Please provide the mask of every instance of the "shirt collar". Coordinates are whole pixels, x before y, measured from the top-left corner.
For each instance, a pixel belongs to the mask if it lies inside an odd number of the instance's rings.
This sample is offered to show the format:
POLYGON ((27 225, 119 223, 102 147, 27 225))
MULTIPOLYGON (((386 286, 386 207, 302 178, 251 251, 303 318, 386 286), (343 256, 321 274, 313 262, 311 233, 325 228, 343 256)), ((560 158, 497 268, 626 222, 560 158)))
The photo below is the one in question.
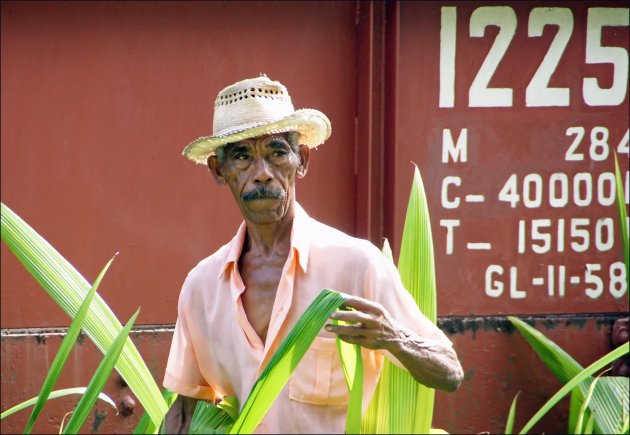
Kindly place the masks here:
MULTIPOLYGON (((309 224, 311 219, 301 206, 295 201, 295 214, 292 226, 291 235, 291 248, 297 257, 299 265, 305 274, 307 270, 310 243, 309 234, 309 224)), ((227 253, 220 277, 221 278, 230 267, 236 267, 243 248, 247 228, 244 220, 239 227, 235 235, 227 247, 227 253)))

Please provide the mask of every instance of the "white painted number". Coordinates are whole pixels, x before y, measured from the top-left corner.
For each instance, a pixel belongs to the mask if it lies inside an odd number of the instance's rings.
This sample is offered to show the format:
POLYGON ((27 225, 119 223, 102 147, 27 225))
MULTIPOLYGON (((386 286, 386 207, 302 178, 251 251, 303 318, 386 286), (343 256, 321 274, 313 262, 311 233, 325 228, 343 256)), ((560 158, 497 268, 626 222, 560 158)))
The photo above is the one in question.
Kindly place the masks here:
MULTIPOLYGON (((613 64, 612 85, 608 88, 601 88, 596 77, 583 77, 582 96, 588 106, 619 106, 625 101, 628 84, 628 50, 624 47, 602 46, 602 36, 604 27, 629 26, 628 8, 612 8, 594 7, 588 9, 586 28, 582 34, 586 34, 585 64, 613 64)), ((474 37, 484 37, 487 26, 497 26, 499 31, 469 89, 468 107, 513 107, 513 87, 489 87, 490 82, 510 46, 517 29, 517 15, 511 6, 480 6, 472 12, 469 24, 469 36, 474 37)), ((558 30, 544 57, 525 90, 525 102, 527 107, 570 106, 570 89, 566 87, 550 87, 549 83, 559 64, 573 34, 574 26, 573 12, 568 8, 554 7, 536 7, 531 10, 528 18, 527 31, 530 38, 542 37, 546 26, 557 26, 558 30)), ((456 6, 442 6, 441 11, 439 108, 451 108, 455 106, 457 11, 456 6)), ((628 153, 628 143, 627 139, 619 145, 621 152, 628 153)), ((581 65, 572 65, 571 69, 578 70, 581 65)))
POLYGON ((586 104, 592 106, 613 106, 622 104, 625 98, 628 81, 628 51, 622 47, 608 47, 602 46, 602 27, 607 26, 629 26, 628 8, 589 8, 587 22, 585 62, 589 64, 609 63, 613 65, 613 79, 611 88, 600 88, 597 78, 587 77, 583 79, 583 96, 586 104))
POLYGON ((511 208, 515 208, 519 201, 520 197, 518 193, 517 182, 517 178, 516 174, 512 174, 508 179, 503 187, 499 193, 498 198, 501 201, 510 202, 511 208))
POLYGON ((470 37, 484 37, 486 26, 495 25, 499 27, 499 32, 490 50, 469 89, 469 107, 511 107, 513 90, 509 88, 489 88, 488 85, 497 67, 505 53, 516 31, 517 19, 514 10, 507 6, 487 6, 477 8, 472 14, 470 20, 470 37))
POLYGON ((530 107, 541 106, 569 106, 570 100, 570 88, 549 88, 549 82, 558 65, 572 34, 574 22, 571 10, 567 8, 556 8, 541 7, 532 9, 529 16, 528 37, 542 37, 544 27, 548 25, 558 25, 558 30, 543 60, 526 89, 526 106, 530 107))

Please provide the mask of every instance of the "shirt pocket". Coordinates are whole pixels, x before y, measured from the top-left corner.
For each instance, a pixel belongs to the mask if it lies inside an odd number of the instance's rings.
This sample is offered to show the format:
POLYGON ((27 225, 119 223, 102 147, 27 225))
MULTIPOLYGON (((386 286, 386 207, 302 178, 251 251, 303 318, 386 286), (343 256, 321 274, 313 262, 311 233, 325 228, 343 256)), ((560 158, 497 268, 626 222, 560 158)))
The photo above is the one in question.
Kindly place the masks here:
POLYGON ((316 337, 295 370, 289 381, 289 398, 296 401, 317 405, 348 405, 348 390, 339 355, 335 338, 316 337))

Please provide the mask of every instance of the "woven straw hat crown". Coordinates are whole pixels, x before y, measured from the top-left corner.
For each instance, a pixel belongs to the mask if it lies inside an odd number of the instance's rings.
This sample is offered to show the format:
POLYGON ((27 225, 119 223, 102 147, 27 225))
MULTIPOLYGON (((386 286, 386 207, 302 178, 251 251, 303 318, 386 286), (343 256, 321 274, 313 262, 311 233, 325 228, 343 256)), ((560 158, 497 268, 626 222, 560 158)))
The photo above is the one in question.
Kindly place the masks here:
POLYGON ((225 88, 219 92, 214 104, 213 135, 196 139, 185 148, 183 154, 188 158, 198 163, 205 163, 208 157, 213 154, 216 148, 225 144, 263 135, 294 131, 300 133, 300 143, 312 147, 318 146, 331 135, 331 123, 324 114, 314 109, 305 109, 295 110, 286 87, 277 81, 273 81, 265 76, 255 78, 240 81, 225 88))

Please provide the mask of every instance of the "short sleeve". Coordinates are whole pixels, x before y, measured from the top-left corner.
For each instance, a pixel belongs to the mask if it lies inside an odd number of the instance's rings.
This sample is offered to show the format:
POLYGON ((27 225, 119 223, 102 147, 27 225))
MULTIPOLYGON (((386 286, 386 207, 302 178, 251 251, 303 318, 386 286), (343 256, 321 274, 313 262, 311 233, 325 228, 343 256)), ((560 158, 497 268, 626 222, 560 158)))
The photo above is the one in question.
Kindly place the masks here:
POLYGON ((164 387, 184 396, 210 401, 213 401, 217 396, 214 390, 209 386, 200 370, 189 328, 188 323, 186 304, 186 282, 180 296, 178 307, 178 316, 172 341, 166 369, 163 384, 164 387))

